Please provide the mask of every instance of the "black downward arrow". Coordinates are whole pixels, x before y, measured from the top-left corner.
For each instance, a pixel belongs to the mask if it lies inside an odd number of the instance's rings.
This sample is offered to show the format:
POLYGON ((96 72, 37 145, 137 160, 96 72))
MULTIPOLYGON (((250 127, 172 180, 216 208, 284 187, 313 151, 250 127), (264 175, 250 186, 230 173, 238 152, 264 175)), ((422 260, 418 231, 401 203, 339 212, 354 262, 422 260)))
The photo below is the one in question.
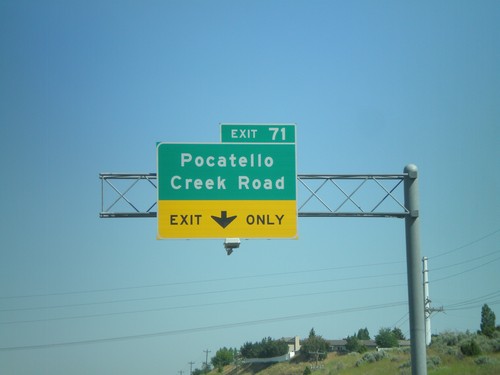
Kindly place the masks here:
POLYGON ((228 217, 227 215, 227 211, 221 211, 221 216, 219 217, 211 215, 213 216, 211 216, 213 220, 215 220, 222 228, 226 228, 237 216, 232 216, 228 217))

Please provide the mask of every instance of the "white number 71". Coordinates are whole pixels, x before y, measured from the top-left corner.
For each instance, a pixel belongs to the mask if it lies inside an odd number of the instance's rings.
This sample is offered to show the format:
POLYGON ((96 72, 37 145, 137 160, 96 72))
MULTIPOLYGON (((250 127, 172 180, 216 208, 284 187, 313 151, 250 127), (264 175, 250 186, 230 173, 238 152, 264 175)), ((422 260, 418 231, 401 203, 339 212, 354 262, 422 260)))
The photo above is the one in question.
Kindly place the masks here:
POLYGON ((272 136, 272 140, 274 141, 277 140, 278 133, 281 132, 281 140, 284 141, 286 140, 286 130, 283 126, 283 128, 277 128, 272 127, 274 128, 269 128, 269 131, 273 132, 272 136))

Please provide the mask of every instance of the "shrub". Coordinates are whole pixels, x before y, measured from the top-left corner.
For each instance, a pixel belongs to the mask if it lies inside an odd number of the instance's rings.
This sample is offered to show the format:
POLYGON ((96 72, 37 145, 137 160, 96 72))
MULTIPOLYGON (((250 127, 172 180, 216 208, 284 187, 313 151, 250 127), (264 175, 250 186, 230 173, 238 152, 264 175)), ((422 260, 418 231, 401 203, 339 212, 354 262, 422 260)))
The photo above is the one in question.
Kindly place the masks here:
POLYGON ((481 352, 484 353, 489 353, 494 351, 493 346, 494 340, 487 337, 488 336, 480 335, 476 335, 475 339, 480 348, 481 352))
POLYGON ((399 348, 399 351, 404 354, 404 353, 409 354, 411 351, 411 347, 407 346, 409 347, 405 347, 399 348))
POLYGON ((364 364, 364 360, 363 359, 359 359, 355 362, 355 366, 358 367, 359 367, 364 364))
POLYGON ((304 369, 303 375, 310 375, 312 372, 309 366, 305 366, 307 367, 304 369))
POLYGON ((399 369, 407 369, 411 367, 411 361, 408 361, 404 363, 399 366, 399 369))
POLYGON ((474 339, 470 339, 461 344, 460 349, 463 354, 467 356, 476 356, 480 354, 481 354, 481 350, 479 346, 475 340, 474 339))
POLYGON ((448 347, 443 353, 457 358, 458 359, 463 359, 463 355, 464 356, 460 349, 457 347, 448 347))
POLYGON ((369 363, 373 363, 377 361, 374 355, 372 355, 376 352, 371 352, 369 353, 365 353, 367 354, 363 355, 362 360, 369 363))
POLYGON ((495 352, 499 352, 500 350, 500 338, 497 338, 491 341, 492 349, 495 352))
POLYGON ((476 358, 474 362, 478 365, 489 365, 496 364, 496 363, 495 359, 486 356, 482 356, 477 358, 476 358))
POLYGON ((438 356, 434 356, 427 358, 427 367, 431 369, 438 367, 441 363, 441 358, 438 356))
POLYGON ((373 363, 378 361, 386 357, 386 355, 384 351, 380 351, 376 352, 368 352, 363 355, 362 360, 369 363, 373 363))
POLYGON ((459 340, 459 334, 452 332, 447 331, 433 337, 431 346, 455 346, 458 344, 459 340))

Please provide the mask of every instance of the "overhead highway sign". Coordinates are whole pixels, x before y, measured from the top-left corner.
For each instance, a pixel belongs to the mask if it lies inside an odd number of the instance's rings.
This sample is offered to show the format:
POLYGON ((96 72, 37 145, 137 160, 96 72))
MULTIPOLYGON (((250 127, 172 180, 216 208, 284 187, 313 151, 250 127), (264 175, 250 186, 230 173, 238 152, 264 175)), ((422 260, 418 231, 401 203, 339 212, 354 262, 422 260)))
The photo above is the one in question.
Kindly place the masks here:
POLYGON ((235 143, 158 143, 157 148, 158 176, 158 238, 225 238, 229 237, 250 238, 295 238, 297 234, 296 178, 296 167, 295 144, 283 143, 235 143))

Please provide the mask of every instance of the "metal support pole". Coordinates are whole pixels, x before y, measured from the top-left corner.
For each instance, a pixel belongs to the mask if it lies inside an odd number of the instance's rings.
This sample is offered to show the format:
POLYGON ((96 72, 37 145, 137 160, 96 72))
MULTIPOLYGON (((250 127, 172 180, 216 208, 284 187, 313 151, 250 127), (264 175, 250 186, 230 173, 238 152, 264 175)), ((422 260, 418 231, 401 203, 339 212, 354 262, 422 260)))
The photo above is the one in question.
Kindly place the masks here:
POLYGON ((418 168, 415 165, 410 164, 405 167, 404 171, 406 174, 404 181, 405 206, 409 212, 405 219, 406 241, 407 271, 409 308, 410 326, 411 354, 411 366, 413 375, 427 375, 426 358, 425 328, 423 291, 421 261, 419 218, 418 168))

